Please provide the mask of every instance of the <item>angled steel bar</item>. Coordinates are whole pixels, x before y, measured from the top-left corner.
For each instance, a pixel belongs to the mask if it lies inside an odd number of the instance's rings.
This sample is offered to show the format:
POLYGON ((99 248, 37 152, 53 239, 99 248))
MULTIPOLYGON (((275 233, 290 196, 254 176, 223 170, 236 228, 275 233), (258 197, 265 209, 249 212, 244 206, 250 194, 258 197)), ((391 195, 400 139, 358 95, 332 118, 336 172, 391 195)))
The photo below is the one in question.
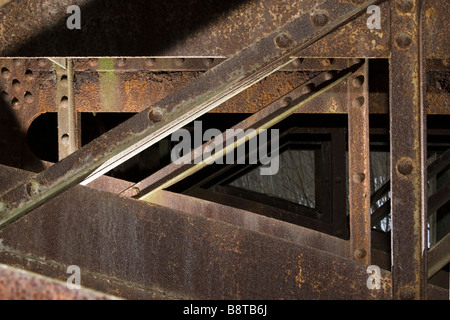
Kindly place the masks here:
POLYGON ((364 64, 353 74, 348 83, 348 128, 349 176, 349 202, 350 236, 350 254, 357 261, 370 265, 371 241, 370 192, 370 157, 369 134, 369 89, 368 85, 369 71, 368 60, 366 59, 364 64))
POLYGON ((434 275, 441 269, 450 262, 450 233, 449 233, 443 238, 434 246, 428 251, 428 278, 430 278, 434 275))
POLYGON ((350 4, 337 4, 333 1, 322 1, 311 11, 296 17, 275 32, 269 35, 202 75, 195 81, 108 132, 65 159, 34 177, 29 181, 0 196, 0 227, 5 227, 49 199, 78 183, 86 184, 114 168, 168 135, 279 69, 293 61, 292 56, 364 12, 368 6, 378 3, 378 0, 369 0, 358 6, 350 4))
MULTIPOLYGON (((289 116, 296 110, 324 92, 328 91, 349 77, 349 72, 346 72, 340 77, 323 87, 323 83, 329 82, 328 73, 323 73, 278 99, 260 111, 256 113, 234 126, 232 130, 240 130, 256 129, 252 132, 256 135, 258 129, 267 129, 289 116), (312 88, 320 88, 321 84, 323 88, 316 92, 311 92, 312 88)), ((246 139, 251 139, 253 136, 248 135, 239 139, 234 143, 226 146, 222 145, 219 151, 216 147, 216 153, 201 161, 195 161, 196 164, 177 164, 173 162, 167 166, 137 184, 125 192, 124 195, 132 196, 136 192, 146 191, 140 195, 140 200, 148 200, 151 195, 160 190, 167 188, 198 171, 239 146, 246 142, 246 139)), ((186 159, 193 159, 202 154, 205 149, 215 141, 211 140, 180 159, 184 163, 186 159)), ((218 141, 227 141, 227 133, 225 132, 219 137, 218 141)))
POLYGON ((426 116, 424 102, 424 65, 422 31, 422 0, 409 0, 391 2, 392 51, 390 61, 390 90, 391 170, 392 250, 393 295, 395 299, 425 299, 427 279, 426 264, 427 243, 426 212, 427 199, 426 192, 426 116))

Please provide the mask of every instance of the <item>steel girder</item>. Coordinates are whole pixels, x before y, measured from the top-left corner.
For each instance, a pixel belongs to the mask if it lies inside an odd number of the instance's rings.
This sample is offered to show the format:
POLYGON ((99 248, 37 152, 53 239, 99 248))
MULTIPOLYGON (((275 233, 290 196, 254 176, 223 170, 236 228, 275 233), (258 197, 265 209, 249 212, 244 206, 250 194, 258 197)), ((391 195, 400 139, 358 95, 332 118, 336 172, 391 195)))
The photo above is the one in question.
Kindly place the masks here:
MULTIPOLYGON (((98 230, 85 244, 102 238, 112 229, 117 236, 112 242, 127 241, 119 255, 102 252, 100 261, 80 255, 78 263, 90 272, 90 284, 133 298, 142 290, 147 297, 242 298, 352 298, 356 299, 375 298, 446 298, 446 291, 427 284, 426 258, 424 244, 425 178, 424 103, 426 98, 436 104, 436 99, 426 97, 423 89, 425 65, 435 66, 435 62, 425 62, 425 58, 447 59, 448 38, 439 28, 439 15, 446 10, 445 3, 427 4, 422 8, 421 1, 403 1, 380 5, 389 12, 388 37, 368 31, 360 25, 366 20, 360 18, 348 25, 347 21, 379 1, 366 1, 360 6, 341 1, 334 3, 323 1, 311 11, 314 1, 302 1, 304 13, 256 44, 240 29, 244 40, 231 42, 240 48, 251 46, 246 50, 236 53, 236 48, 223 43, 214 47, 206 60, 170 60, 166 65, 162 59, 82 59, 69 61, 71 67, 62 69, 55 83, 70 79, 77 70, 96 72, 126 71, 130 67, 140 70, 140 65, 156 70, 177 70, 183 69, 199 71, 211 68, 208 72, 194 80, 180 76, 180 83, 186 86, 174 92, 131 120, 38 175, 32 176, 16 172, 12 174, 23 177, 23 184, 12 183, 2 194, 2 221, 5 226, 34 208, 32 213, 1 231, 3 238, 12 241, 19 230, 29 230, 30 236, 24 243, 6 242, 2 244, 2 257, 12 263, 20 264, 27 258, 36 269, 38 264, 53 265, 41 271, 58 278, 62 267, 71 263, 67 251, 70 245, 61 250, 42 239, 43 234, 60 242, 63 233, 54 228, 33 231, 34 225, 49 226, 56 220, 66 231, 70 223, 83 224, 80 217, 45 220, 45 213, 76 211, 81 215, 84 201, 102 215, 86 223, 86 230, 98 230), (395 199, 415 197, 410 206, 393 202, 394 229, 393 240, 392 272, 382 271, 383 286, 380 292, 367 289, 365 268, 376 255, 370 245, 369 195, 367 191, 368 171, 368 117, 371 98, 367 90, 367 69, 352 73, 348 86, 338 87, 345 95, 334 109, 349 114, 349 146, 359 157, 353 156, 350 165, 350 190, 361 190, 351 193, 357 209, 350 209, 351 236, 349 244, 303 229, 294 232, 308 234, 304 238, 286 237, 292 225, 277 222, 260 220, 263 231, 249 227, 230 227, 215 216, 216 220, 206 220, 194 215, 169 210, 170 205, 161 199, 174 196, 159 190, 155 197, 163 207, 160 212, 133 199, 121 199, 108 194, 98 194, 109 205, 99 206, 83 187, 72 187, 103 166, 96 177, 203 113, 208 111, 281 68, 301 68, 299 57, 390 57, 391 66, 391 114, 393 136, 391 141, 393 153, 392 190, 404 194, 395 199), (162 252, 151 251, 162 264, 152 263, 152 273, 143 275, 138 269, 150 262, 135 242, 118 232, 119 226, 135 226, 142 222, 146 227, 133 229, 136 239, 147 240, 162 252), (218 279, 209 278, 205 283, 200 271, 209 261, 219 261, 208 276, 236 268, 238 277, 233 284, 241 290, 235 291, 225 285, 231 281, 224 276, 218 279), (264 279, 276 279, 265 286, 273 291, 257 292, 249 283, 256 281, 255 274, 262 274, 264 279), (411 115, 411 141, 420 148, 402 142, 404 115, 411 115), (125 260, 139 261, 122 269, 116 264, 130 247, 136 255, 125 260), (326 43, 340 43, 347 38, 353 39, 328 55, 326 43), (355 24, 364 39, 376 44, 371 47, 351 35, 355 24), (260 269, 258 265, 266 263, 266 254, 279 264, 268 269, 260 269), (175 246, 170 235, 181 231, 183 236, 182 245, 175 246), (135 207, 138 215, 126 220, 123 208, 135 207), (328 282, 330 264, 335 267, 336 280, 328 282), (162 253, 168 247, 176 249, 173 257, 163 257, 162 253), (169 280, 161 278, 163 265, 172 273, 169 280), (207 247, 196 235, 207 230, 207 247), (321 238, 322 248, 316 248, 309 239, 321 238), (213 78, 224 85, 218 88, 207 85, 213 78), (114 222, 103 216, 112 209, 115 215, 114 222), (408 72, 401 74, 404 62, 413 57, 408 63, 408 72), (275 291, 280 279, 284 276, 282 291, 275 291), (105 281, 95 281, 98 271, 105 277, 105 281), (405 245, 402 234, 414 238, 405 245), (406 191, 408 183, 416 187, 411 193, 406 191), (244 63, 244 71, 236 72, 240 63, 244 63), (360 121, 366 124, 360 131, 356 130, 360 121), (406 89, 399 89, 398 83, 406 83, 406 89), (104 283, 116 282, 114 289, 104 283), (40 255, 52 260, 48 264, 40 255), (185 258, 176 261, 175 254, 185 258), (147 223, 157 221, 156 227, 147 223), (329 255, 336 250, 339 256, 329 255), (393 111, 401 107, 404 112, 393 111), (170 217, 160 217, 163 212, 170 217), (38 243, 48 243, 45 248, 38 243)), ((3 52, 9 56, 27 52, 26 56, 48 55, 32 50, 25 31, 17 30, 15 39, 5 37, 3 52)), ((41 60, 11 61, 2 71, 4 78, 15 67, 25 68, 23 73, 32 86, 38 86, 30 66, 37 64, 44 74, 56 68, 41 60)), ((432 250, 433 270, 448 260, 446 238, 432 250)), ((178 45, 160 55, 200 56, 197 51, 203 48, 186 44, 178 45)), ((319 69, 340 70, 352 63, 362 62, 345 59, 333 61, 325 59, 319 69)), ((76 94, 55 91, 56 101, 74 107, 71 112, 76 114, 76 94)), ((32 11, 33 3, 25 1, 3 8, 15 11, 21 8, 25 16, 32 11)), ((48 16, 22 25, 24 29, 48 24, 48 16)), ((236 221, 246 215, 250 219, 262 219, 249 212, 234 212, 236 221)), ((122 181, 114 194, 135 187, 122 181)), ((264 35, 276 29, 263 19, 264 35)), ((99 187, 112 185, 102 178, 92 183, 99 187)), ((437 102, 445 107, 432 109, 447 111, 447 96, 437 102)), ((249 13, 256 9, 250 4, 236 9, 249 13)), ((12 176, 11 169, 3 167, 4 181, 12 176)), ((60 47, 52 49, 55 55, 68 56, 60 47)), ((67 234, 66 243, 75 244, 75 235, 67 234)), ((106 103, 116 111, 124 110, 116 103, 106 103)), ((230 209, 207 203, 214 211, 230 209)), ((33 104, 31 90, 23 97, 33 104)), ((55 101, 51 95, 38 101, 55 101)), ((193 39, 208 37, 200 32, 193 39)), ((142 85, 135 82, 130 92, 142 85)), ((6 19, 5 30, 13 23, 6 19)), ((439 70, 448 68, 444 61, 439 70)), ((60 104, 58 111, 68 110, 60 104)), ((104 82, 118 83, 110 78, 104 82)), ((269 4, 262 2, 263 11, 269 4)), ((219 18, 218 26, 223 27, 223 22, 219 18)), ((43 82, 52 87, 52 81, 43 82)), ((182 203, 193 202, 185 198, 182 203)), ((54 39, 64 39, 60 34, 54 39)), ((102 248, 92 248, 93 253, 102 248)))

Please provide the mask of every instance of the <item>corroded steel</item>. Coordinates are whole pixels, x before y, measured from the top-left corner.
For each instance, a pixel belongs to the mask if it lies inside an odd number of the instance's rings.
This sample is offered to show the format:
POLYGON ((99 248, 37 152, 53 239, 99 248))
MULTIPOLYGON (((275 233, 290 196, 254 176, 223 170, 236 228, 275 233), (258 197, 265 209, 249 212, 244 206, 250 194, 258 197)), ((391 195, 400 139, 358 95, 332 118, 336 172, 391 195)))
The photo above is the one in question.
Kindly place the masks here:
POLYGON ((370 156, 369 133, 369 70, 368 59, 352 76, 348 82, 348 137, 348 151, 351 156, 349 156, 349 175, 348 179, 349 187, 349 209, 351 254, 355 260, 370 265, 371 242, 370 233, 371 228, 370 205, 370 156))
POLYGON ((337 4, 326 0, 309 12, 296 17, 275 32, 267 36, 214 68, 183 88, 105 134, 35 177, 25 184, 18 187, 1 196, 2 207, 0 225, 5 226, 13 222, 50 198, 80 182, 87 183, 109 171, 173 132, 274 72, 292 61, 293 56, 362 13, 370 5, 379 2, 375 0, 369 0, 358 6, 351 4, 337 4), (324 24, 314 18, 325 10, 330 11, 324 24))
POLYGON ((419 0, 393 1, 391 9, 392 51, 390 61, 390 85, 391 175, 392 253, 393 292, 395 299, 424 299, 426 295, 426 283, 427 279, 426 266, 427 241, 426 192, 426 118, 424 100, 424 58, 422 37, 423 29, 423 1, 419 0))
MULTIPOLYGON (((323 73, 281 97, 261 110, 231 128, 232 130, 267 129, 286 118, 304 105, 313 101, 322 94, 333 88, 343 81, 348 78, 350 71, 347 71, 329 83, 329 73, 323 73), (315 88, 317 92, 310 89, 315 88)), ((204 159, 197 165, 171 163, 166 167, 155 173, 151 176, 136 184, 121 194, 131 196, 132 190, 138 188, 140 200, 146 200, 151 198, 152 194, 160 190, 165 189, 205 167, 209 163, 224 155, 246 141, 242 139, 232 146, 224 146, 215 152, 211 159, 204 159)), ((199 147, 199 150, 193 150, 190 154, 185 156, 185 158, 192 157, 193 160, 196 155, 201 154, 212 142, 210 141, 199 147)), ((221 136, 222 141, 226 141, 226 133, 224 132, 221 136)))

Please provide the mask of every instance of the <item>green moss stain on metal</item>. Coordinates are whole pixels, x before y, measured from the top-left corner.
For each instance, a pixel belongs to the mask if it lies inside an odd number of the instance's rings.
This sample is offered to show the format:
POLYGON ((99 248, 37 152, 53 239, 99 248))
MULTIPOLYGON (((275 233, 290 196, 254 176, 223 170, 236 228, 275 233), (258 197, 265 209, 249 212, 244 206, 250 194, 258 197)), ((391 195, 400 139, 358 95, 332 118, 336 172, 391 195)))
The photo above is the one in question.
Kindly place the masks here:
POLYGON ((117 106, 118 96, 117 98, 118 89, 117 91, 118 80, 117 76, 114 70, 114 59, 110 58, 101 58, 98 62, 99 71, 100 91, 100 101, 102 108, 102 112, 115 112, 119 111, 117 106))

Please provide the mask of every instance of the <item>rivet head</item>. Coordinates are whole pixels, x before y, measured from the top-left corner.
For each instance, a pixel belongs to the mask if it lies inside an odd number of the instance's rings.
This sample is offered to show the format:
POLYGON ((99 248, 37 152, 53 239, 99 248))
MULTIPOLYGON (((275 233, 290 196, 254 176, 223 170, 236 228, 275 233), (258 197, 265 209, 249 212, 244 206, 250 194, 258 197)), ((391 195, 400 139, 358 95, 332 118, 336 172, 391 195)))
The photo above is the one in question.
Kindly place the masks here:
POLYGON ((29 181, 26 186, 26 190, 28 195, 33 196, 39 193, 40 185, 37 181, 33 179, 34 180, 29 181))
POLYGON ((326 80, 330 80, 334 77, 334 73, 332 72, 326 72, 324 75, 324 79, 326 80))
POLYGON ((156 63, 156 59, 154 58, 148 58, 145 60, 145 64, 148 66, 150 66, 150 67, 155 65, 156 63))
POLYGON ((60 82, 62 87, 67 88, 68 86, 68 77, 65 75, 64 74, 61 78, 61 82, 60 82))
POLYGON ((11 72, 6 67, 1 69, 1 74, 3 78, 8 79, 10 78, 11 74, 11 72))
POLYGON ((367 254, 366 250, 362 249, 356 249, 354 253, 354 257, 357 259, 361 259, 365 258, 367 254))
POLYGON ((329 20, 329 18, 327 12, 322 10, 319 10, 314 13, 311 19, 312 19, 313 24, 317 27, 322 27, 328 24, 329 20))
POLYGON ((150 121, 151 121, 154 123, 158 123, 164 120, 164 113, 162 109, 160 108, 152 108, 154 109, 150 110, 148 114, 149 116, 150 121))
POLYGON ((14 79, 12 83, 14 90, 18 92, 20 91, 22 87, 20 81, 16 79, 14 79))
POLYGON ((124 58, 120 58, 117 60, 117 64, 120 68, 121 67, 125 66, 126 62, 126 59, 124 58))
POLYGON ((398 0, 396 6, 399 11, 405 13, 411 12, 413 8, 413 2, 410 0, 398 0))
POLYGON ((15 109, 19 109, 21 105, 19 100, 17 98, 13 98, 12 102, 11 103, 12 107, 15 109))
POLYGON ((322 65, 326 67, 330 66, 333 62, 333 59, 327 58, 323 59, 320 60, 320 61, 322 65))
POLYGON ((211 67, 214 63, 215 59, 214 61, 214 58, 208 58, 204 60, 204 65, 207 67, 211 67))
POLYGON ((397 167, 398 172, 403 175, 406 176, 412 173, 413 169, 413 163, 411 159, 409 158, 404 158, 399 161, 397 167))
POLYGON ((25 75, 25 76, 28 81, 32 81, 34 78, 33 71, 31 70, 26 70, 25 75))
POLYGON ((361 183, 365 181, 366 177, 364 173, 355 173, 353 177, 353 181, 357 183, 361 183))
POLYGON ((131 196, 134 197, 139 195, 141 191, 138 187, 133 187, 131 190, 131 196))
POLYGON ((174 60, 174 64, 179 67, 181 66, 185 63, 185 59, 183 58, 177 58, 174 60))
POLYGON ((311 83, 304 86, 303 85, 302 92, 303 95, 311 93, 314 89, 315 87, 313 83, 311 83))
POLYGON ((299 58, 295 59, 292 63, 292 66, 296 68, 301 66, 301 65, 303 61, 303 59, 299 58))
POLYGON ((25 102, 30 103, 32 103, 34 100, 34 98, 31 92, 26 92, 24 96, 25 102))
POLYGON ((282 107, 286 107, 290 106, 292 102, 292 98, 290 97, 286 97, 282 99, 280 105, 282 107))
POLYGON ((69 106, 69 102, 68 97, 65 96, 61 98, 61 101, 59 105, 60 108, 67 108, 69 106))
POLYGON ((70 142, 70 138, 68 134, 64 134, 61 138, 61 142, 64 146, 68 146, 70 142))
POLYGON ((402 33, 399 34, 396 39, 397 46, 402 49, 405 49, 409 47, 412 43, 412 38, 410 34, 402 32, 402 33))
POLYGON ((353 87, 358 88, 362 87, 362 84, 363 86, 365 80, 364 76, 360 75, 362 76, 358 76, 353 79, 352 82, 353 87))
POLYGON ((274 40, 276 46, 281 49, 285 49, 290 47, 293 43, 293 41, 290 35, 286 33, 281 33, 277 35, 274 40))
POLYGON ((352 106, 355 108, 359 108, 363 106, 365 102, 365 98, 362 96, 360 96, 356 98, 352 101, 352 106))

